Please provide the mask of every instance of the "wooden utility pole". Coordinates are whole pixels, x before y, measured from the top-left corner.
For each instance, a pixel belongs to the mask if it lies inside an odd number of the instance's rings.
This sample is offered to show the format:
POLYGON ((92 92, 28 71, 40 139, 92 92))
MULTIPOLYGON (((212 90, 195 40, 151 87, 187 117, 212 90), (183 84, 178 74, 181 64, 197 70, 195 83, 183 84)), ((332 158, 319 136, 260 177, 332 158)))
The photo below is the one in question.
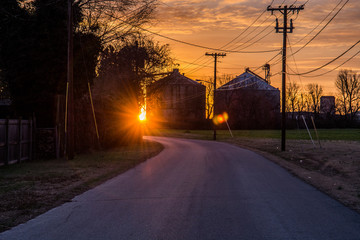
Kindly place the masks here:
POLYGON ((66 158, 70 160, 74 158, 74 111, 73 76, 73 15, 72 8, 73 0, 68 0, 68 54, 67 77, 67 100, 66 98, 67 106, 67 111, 66 116, 67 116, 65 128, 66 144, 65 152, 66 154, 66 158))
POLYGON ((279 11, 283 16, 283 27, 279 27, 278 20, 279 19, 276 19, 276 23, 275 30, 276 28, 276 33, 283 33, 283 37, 282 60, 282 111, 281 132, 281 151, 285 151, 286 147, 286 111, 285 107, 286 97, 286 63, 287 33, 292 33, 294 28, 292 19, 290 20, 290 24, 289 28, 287 23, 288 19, 288 14, 291 12, 295 13, 295 10, 298 14, 300 12, 299 11, 304 9, 304 6, 296 7, 292 5, 289 8, 286 4, 284 7, 280 6, 276 8, 272 8, 271 6, 268 6, 267 11, 271 11, 273 15, 274 10, 275 11, 279 11))
MULTIPOLYGON (((214 82, 213 89, 214 87, 213 94, 213 117, 215 117, 215 104, 216 82, 217 64, 217 58, 220 57, 224 57, 227 55, 224 53, 207 53, 204 55, 209 56, 213 56, 214 58, 214 82)), ((213 140, 216 140, 216 127, 214 123, 213 126, 214 132, 213 136, 213 140)))

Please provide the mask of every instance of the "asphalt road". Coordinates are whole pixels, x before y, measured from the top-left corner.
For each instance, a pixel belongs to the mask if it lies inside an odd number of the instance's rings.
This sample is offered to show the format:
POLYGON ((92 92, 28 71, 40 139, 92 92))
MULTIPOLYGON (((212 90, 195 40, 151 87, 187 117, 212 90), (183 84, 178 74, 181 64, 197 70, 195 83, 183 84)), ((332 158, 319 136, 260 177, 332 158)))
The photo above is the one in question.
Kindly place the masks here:
POLYGON ((150 137, 166 146, 163 152, 133 169, 75 198, 70 202, 54 209, 26 223, 0 234, 0 239, 32 239, 36 240, 79 239, 165 239, 182 239, 186 240, 199 239, 230 239, 253 240, 260 239, 283 240, 298 239, 345 240, 360 239, 360 215, 296 178, 277 165, 252 152, 228 144, 217 142, 150 137))

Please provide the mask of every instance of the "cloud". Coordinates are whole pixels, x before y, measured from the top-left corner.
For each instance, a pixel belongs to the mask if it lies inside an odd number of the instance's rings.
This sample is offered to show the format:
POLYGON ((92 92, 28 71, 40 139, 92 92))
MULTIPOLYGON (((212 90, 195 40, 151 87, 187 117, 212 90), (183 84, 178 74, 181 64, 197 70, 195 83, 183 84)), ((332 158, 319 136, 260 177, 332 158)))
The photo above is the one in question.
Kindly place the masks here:
MULTIPOLYGON (((282 44, 282 34, 275 33, 274 22, 277 15, 279 22, 282 25, 282 15, 275 11, 273 16, 266 9, 268 5, 278 6, 284 3, 290 6, 296 0, 238 0, 192 0, 188 1, 170 0, 163 0, 166 4, 160 4, 157 10, 157 23, 152 30, 174 38, 198 44, 217 48, 233 40, 227 48, 251 46, 245 50, 260 50, 280 48, 282 44), (259 19, 253 24, 258 17, 259 19)), ((320 66, 325 62, 337 56, 360 39, 360 16, 359 11, 360 1, 349 1, 336 17, 316 38, 295 56, 299 69, 310 69, 320 66)), ((309 41, 329 20, 346 0, 311 0, 305 5, 305 9, 292 16, 295 28, 294 32, 288 35, 294 51, 309 41), (334 8, 340 2, 339 6, 335 10, 320 26, 314 29, 334 8)), ((261 65, 277 53, 270 53, 266 54, 231 54, 222 60, 224 65, 227 62, 248 66, 261 65)), ((184 61, 192 62, 203 54, 205 50, 170 42, 174 45, 173 52, 179 56, 185 56, 184 61)), ((333 80, 336 73, 324 76, 323 81, 330 86, 329 79, 333 80)), ((354 67, 354 61, 358 61, 357 57, 342 67, 354 67)), ((194 74, 201 75, 212 71, 206 70, 200 70, 194 74)), ((295 5, 302 5, 306 0, 298 0, 295 5)), ((340 63, 353 54, 353 52, 345 56, 340 63)), ((360 47, 358 45, 354 51, 359 51, 360 47)), ((336 63, 328 67, 335 67, 336 63)), ((290 59, 288 64, 292 64, 290 59)))

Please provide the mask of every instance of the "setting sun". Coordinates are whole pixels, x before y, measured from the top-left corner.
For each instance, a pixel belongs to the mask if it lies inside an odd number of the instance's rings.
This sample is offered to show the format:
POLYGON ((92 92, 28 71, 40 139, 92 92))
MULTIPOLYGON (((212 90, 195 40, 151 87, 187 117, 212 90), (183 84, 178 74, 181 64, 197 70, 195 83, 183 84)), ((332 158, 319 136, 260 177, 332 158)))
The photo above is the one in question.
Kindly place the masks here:
POLYGON ((142 107, 141 109, 141 113, 139 115, 139 120, 141 121, 145 121, 146 119, 146 112, 145 107, 142 107))

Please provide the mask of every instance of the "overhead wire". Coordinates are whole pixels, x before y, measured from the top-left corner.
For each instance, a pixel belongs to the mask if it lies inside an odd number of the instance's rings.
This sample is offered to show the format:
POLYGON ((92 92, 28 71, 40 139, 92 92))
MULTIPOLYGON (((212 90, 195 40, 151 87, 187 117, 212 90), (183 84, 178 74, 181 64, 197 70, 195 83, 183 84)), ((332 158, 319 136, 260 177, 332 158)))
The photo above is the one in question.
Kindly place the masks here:
MULTIPOLYGON (((229 42, 221 47, 222 48, 226 47, 228 45, 233 42, 237 39, 243 34, 259 20, 260 18, 267 10, 265 9, 252 23, 241 33, 239 35, 229 42)), ((270 34, 272 32, 269 32, 269 33, 257 40, 255 42, 244 48, 242 49, 244 49, 252 45, 261 40, 270 34)), ((191 74, 203 68, 200 67, 195 69, 194 69, 190 72, 187 74, 191 74)), ((264 23, 270 16, 264 20, 260 25, 256 27, 256 29, 264 23)), ((275 57, 277 57, 281 52, 279 48, 279 53, 274 56, 275 57)), ((195 60, 196 61, 200 59, 204 57, 202 56, 195 60)), ((263 66, 261 66, 254 70, 255 71, 261 68, 263 66)), ((282 0, 284 1, 280 4, 282 5, 287 0, 282 0)), ((252 40, 253 38, 244 43, 241 45, 248 43, 248 41, 252 40)), ((302 5, 306 5, 306 3, 310 0, 308 0, 302 5)), ((274 1, 274 0, 270 3, 271 6, 274 1)), ((292 5, 296 3, 298 1, 296 0, 292 5)), ((206 62, 209 63, 212 61, 210 60, 206 62)), ((255 31, 254 30, 249 33, 250 34, 255 31)), ((236 43, 242 40, 243 38, 239 40, 236 43)), ((267 27, 271 26, 272 23, 267 27)), ((258 33, 255 37, 259 35, 258 33)), ((262 33, 264 31, 263 29, 262 33)))
POLYGON ((350 0, 346 0, 346 1, 341 7, 334 15, 320 30, 321 31, 319 31, 307 42, 301 47, 298 49, 293 53, 294 55, 301 51, 303 49, 309 44, 324 30, 332 21, 340 12, 345 6, 349 1, 350 0))
POLYGON ((338 56, 333 59, 325 64, 324 64, 321 66, 306 72, 300 73, 296 73, 290 75, 305 75, 319 70, 325 67, 334 62, 343 56, 358 44, 360 43, 360 40, 359 40, 350 47, 338 56))
MULTIPOLYGON (((251 31, 249 32, 247 36, 245 36, 242 38, 238 40, 234 43, 231 45, 235 46, 231 48, 231 49, 235 49, 239 48, 253 39, 263 32, 264 30, 261 31, 252 38, 250 39, 238 46, 236 46, 235 45, 243 40, 248 36, 249 36, 264 24, 271 16, 270 14, 268 17, 257 26, 251 31)), ((270 25, 271 26, 273 23, 270 24, 270 25)), ((246 30, 249 29, 248 27, 246 30)), ((244 32, 246 32, 245 30, 244 32)))
MULTIPOLYGON (((255 41, 251 43, 243 48, 239 49, 242 50, 243 50, 247 48, 252 46, 262 40, 273 32, 273 29, 270 30, 270 31, 263 36, 258 39, 255 41)), ((264 32, 267 28, 268 29, 268 27, 264 29, 264 32)), ((272 23, 271 24, 272 26, 272 23)))
POLYGON ((327 74, 336 70, 347 63, 348 62, 350 61, 360 53, 360 50, 358 51, 353 55, 345 61, 339 65, 334 68, 331 69, 323 73, 315 75, 308 76, 304 75, 301 77, 311 78, 323 76, 327 74))
POLYGON ((321 25, 335 10, 341 3, 342 2, 344 1, 342 0, 340 0, 336 6, 324 17, 326 18, 323 18, 317 26, 316 26, 309 32, 303 37, 300 39, 295 43, 293 44, 295 45, 302 41, 307 37, 321 25))
MULTIPOLYGON (((291 53, 293 53, 293 50, 291 44, 290 39, 287 35, 287 39, 289 46, 289 50, 290 48, 291 53)), ((298 68, 295 58, 296 57, 292 54, 293 61, 295 65, 296 69, 297 74, 299 71, 298 72, 298 68)), ((298 75, 298 78, 300 82, 301 86, 302 88, 303 86, 302 80, 300 75, 298 75)), ((289 77, 290 79, 290 76, 291 75, 287 74, 289 77)))
MULTIPOLYGON (((233 42, 237 40, 240 37, 251 27, 256 23, 267 10, 265 9, 250 25, 243 31, 233 39, 221 47, 222 48, 224 48, 229 45, 233 42)), ((269 4, 271 5, 274 1, 275 0, 271 0, 273 1, 269 4)), ((285 2, 285 1, 286 0, 282 1, 285 2)))
MULTIPOLYGON (((234 38, 224 45, 223 45, 219 48, 224 48, 226 47, 235 41, 240 37, 249 29, 257 22, 266 11, 265 9, 248 27, 247 25, 247 28, 234 38)), ((194 61, 192 62, 194 63, 198 61, 198 60, 203 58, 205 56, 203 55, 201 56, 194 61)), ((274 1, 275 0, 271 0, 273 1, 269 4, 271 5, 274 1)), ((200 67, 200 69, 195 69, 197 70, 193 72, 195 72, 201 69, 200 67)), ((207 59, 207 63, 210 63, 209 59, 208 61, 207 59)), ((186 67, 185 65, 185 69, 189 66, 187 65, 186 67)), ((283 4, 285 1, 286 0, 283 0, 283 4)))
MULTIPOLYGON (((151 31, 140 26, 133 26, 139 29, 147 32, 154 35, 173 41, 187 45, 191 46, 208 50, 220 51, 228 53, 254 53, 252 54, 261 53, 274 52, 280 50, 278 49, 265 50, 257 51, 243 51, 229 50, 217 48, 209 47, 210 46, 205 46, 198 44, 188 42, 170 37, 151 31)), ((117 19, 127 24, 132 25, 132 24, 127 22, 127 21, 120 18, 117 19)))

